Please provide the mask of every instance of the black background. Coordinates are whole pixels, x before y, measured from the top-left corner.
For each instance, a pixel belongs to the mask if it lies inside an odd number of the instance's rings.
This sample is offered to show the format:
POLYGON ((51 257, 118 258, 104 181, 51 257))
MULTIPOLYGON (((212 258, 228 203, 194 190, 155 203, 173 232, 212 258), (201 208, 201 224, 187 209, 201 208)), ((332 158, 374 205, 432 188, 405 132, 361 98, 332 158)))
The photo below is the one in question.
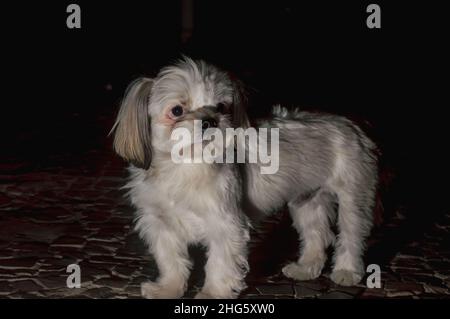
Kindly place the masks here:
POLYGON ((193 37, 186 43, 181 43, 181 1, 71 1, 81 5, 82 29, 67 29, 66 24, 68 1, 41 1, 2 6, 2 153, 7 158, 32 158, 40 162, 53 152, 77 152, 94 147, 111 149, 111 140, 106 137, 126 85, 140 75, 154 76, 158 69, 184 54, 212 62, 233 72, 246 83, 250 99, 250 115, 263 117, 274 103, 342 114, 350 117, 362 125, 379 145, 382 152, 382 171, 393 177, 385 187, 389 196, 399 203, 408 205, 412 215, 437 214, 447 208, 447 139, 448 77, 445 46, 448 41, 444 8, 436 3, 403 1, 377 2, 382 8, 382 29, 367 29, 367 1, 195 1, 193 37))

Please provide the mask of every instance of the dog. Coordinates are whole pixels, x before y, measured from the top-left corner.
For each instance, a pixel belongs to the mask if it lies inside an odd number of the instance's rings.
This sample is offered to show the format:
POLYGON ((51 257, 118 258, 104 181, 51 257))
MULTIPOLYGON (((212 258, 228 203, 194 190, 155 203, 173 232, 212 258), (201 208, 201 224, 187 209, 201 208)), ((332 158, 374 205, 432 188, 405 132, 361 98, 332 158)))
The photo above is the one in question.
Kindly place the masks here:
MULTIPOLYGON (((257 126, 279 130, 279 170, 273 174, 261 174, 261 163, 174 163, 171 154, 175 142, 172 137, 174 130, 181 127, 190 132, 194 131, 194 121, 200 121, 209 128, 224 131, 229 128, 251 128, 246 109, 246 102, 241 83, 226 72, 210 64, 185 57, 173 65, 163 68, 155 78, 140 78, 129 85, 113 127, 115 151, 130 164, 130 180, 125 187, 137 212, 135 229, 147 244, 157 263, 160 277, 154 282, 142 282, 141 289, 144 298, 181 298, 187 289, 187 282, 192 265, 188 253, 188 244, 203 244, 207 249, 204 285, 195 298, 236 298, 245 287, 245 279, 249 267, 247 259, 250 223, 247 210, 255 211, 263 216, 277 211, 287 204, 294 225, 300 236, 300 258, 281 269, 284 275, 295 280, 310 280, 319 277, 327 259, 326 250, 332 244, 335 248, 331 280, 340 285, 349 286, 359 283, 364 273, 363 255, 366 241, 373 223, 373 209, 377 184, 377 165, 376 146, 357 125, 345 118, 333 115, 312 113, 275 106, 271 119, 258 122, 257 126), (331 228, 335 223, 339 232, 336 237, 331 228)), ((236 148, 235 141, 227 141, 225 148, 236 148)))

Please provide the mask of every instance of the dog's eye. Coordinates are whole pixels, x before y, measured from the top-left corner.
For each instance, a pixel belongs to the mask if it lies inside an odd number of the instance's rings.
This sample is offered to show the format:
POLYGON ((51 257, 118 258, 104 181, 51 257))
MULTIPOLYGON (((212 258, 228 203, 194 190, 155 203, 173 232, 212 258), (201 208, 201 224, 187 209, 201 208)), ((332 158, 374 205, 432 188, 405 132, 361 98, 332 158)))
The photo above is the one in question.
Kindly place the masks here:
POLYGON ((220 113, 224 113, 225 111, 225 104, 220 102, 217 104, 217 111, 220 113))
POLYGON ((182 115, 183 115, 184 111, 182 106, 178 105, 176 106, 171 109, 171 113, 176 117, 178 117, 182 115))

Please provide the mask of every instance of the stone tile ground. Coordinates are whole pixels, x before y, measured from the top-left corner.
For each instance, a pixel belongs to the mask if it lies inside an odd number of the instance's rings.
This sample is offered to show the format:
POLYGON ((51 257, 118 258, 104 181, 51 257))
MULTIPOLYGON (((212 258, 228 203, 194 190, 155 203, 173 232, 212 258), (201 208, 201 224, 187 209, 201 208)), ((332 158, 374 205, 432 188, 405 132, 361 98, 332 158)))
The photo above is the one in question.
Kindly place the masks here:
MULTIPOLYGON (((105 147, 84 149, 70 153, 48 151, 45 156, 29 159, 25 156, 7 155, 0 157, 0 236, 0 298, 140 298, 139 286, 142 281, 154 279, 158 274, 153 260, 132 229, 133 221, 132 211, 119 188, 123 185, 126 174, 123 162, 113 154, 109 147, 105 147), (66 266, 74 263, 81 265, 81 289, 70 289, 66 287, 66 266)), ((450 276, 450 213, 444 214, 416 232, 414 237, 404 241, 398 240, 408 220, 400 208, 397 214, 386 220, 382 226, 375 229, 369 245, 368 263, 378 263, 382 270, 382 289, 368 289, 363 285, 347 288, 336 286, 327 277, 328 267, 324 275, 315 280, 306 282, 295 282, 280 276, 280 270, 284 263, 295 258, 297 249, 296 235, 290 224, 289 216, 283 212, 256 226, 252 234, 250 261, 251 271, 247 280, 249 288, 242 294, 241 298, 336 298, 340 299, 361 298, 449 298, 450 276)), ((204 257, 202 249, 194 248, 192 254, 196 262, 186 297, 192 297, 202 282, 204 257)), ((110 145, 111 141, 104 138, 99 144, 110 145)))

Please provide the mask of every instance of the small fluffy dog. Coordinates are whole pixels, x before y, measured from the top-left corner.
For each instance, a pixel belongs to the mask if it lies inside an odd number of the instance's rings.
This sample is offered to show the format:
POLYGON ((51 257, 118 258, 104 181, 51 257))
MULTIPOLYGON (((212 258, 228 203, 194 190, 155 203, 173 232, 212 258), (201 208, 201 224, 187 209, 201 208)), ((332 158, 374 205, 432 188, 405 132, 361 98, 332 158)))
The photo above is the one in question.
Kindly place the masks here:
POLYGON ((300 258, 284 267, 282 271, 287 277, 299 280, 310 280, 319 276, 326 261, 326 248, 334 243, 335 251, 331 279, 338 284, 347 286, 358 284, 364 273, 363 256, 366 238, 370 233, 377 180, 377 168, 376 147, 360 129, 348 119, 336 116, 287 110, 278 106, 273 109, 273 118, 258 125, 270 128, 279 128, 279 170, 274 174, 261 175, 259 163, 233 164, 207 164, 173 163, 170 153, 174 143, 170 133, 179 126, 193 130, 193 120, 200 120, 221 131, 231 127, 250 127, 240 85, 225 72, 204 62, 185 58, 176 64, 162 69, 155 79, 141 78, 132 83, 127 90, 114 127, 114 148, 119 155, 130 162, 131 179, 127 186, 132 203, 137 209, 136 229, 148 245, 157 262, 160 274, 157 281, 142 283, 142 295, 147 298, 179 298, 185 293, 191 266, 187 245, 199 243, 207 246, 207 258, 205 284, 195 298, 236 298, 245 286, 244 279, 248 271, 247 250, 250 223, 246 215, 248 208, 266 214, 277 211, 287 204, 301 241, 300 258), (339 233, 336 240, 331 228, 336 221, 339 233))

